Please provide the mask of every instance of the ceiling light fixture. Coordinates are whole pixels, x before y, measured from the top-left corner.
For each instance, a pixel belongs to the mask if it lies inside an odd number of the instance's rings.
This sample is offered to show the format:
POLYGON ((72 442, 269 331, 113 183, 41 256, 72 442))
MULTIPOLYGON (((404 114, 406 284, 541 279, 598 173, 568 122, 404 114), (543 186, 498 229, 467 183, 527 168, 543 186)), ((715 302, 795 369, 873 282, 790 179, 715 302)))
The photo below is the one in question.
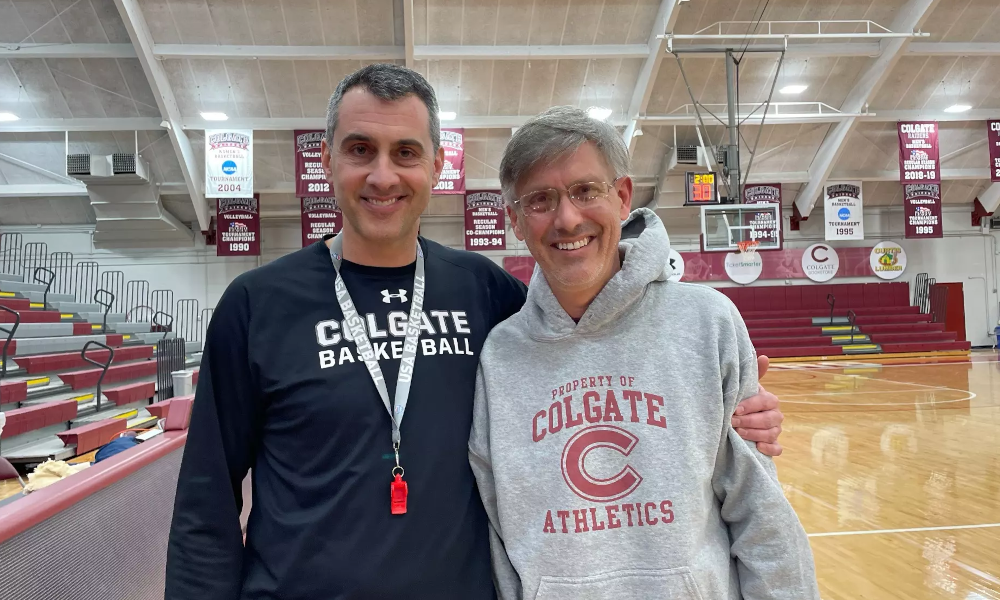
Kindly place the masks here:
POLYGON ((944 112, 951 113, 960 113, 968 111, 972 108, 970 105, 962 104, 956 104, 944 109, 944 112))
POLYGON ((204 120, 213 121, 223 121, 228 120, 228 116, 222 112, 201 112, 200 115, 204 120))
POLYGON ((457 116, 456 112, 448 111, 439 111, 439 119, 443 121, 449 121, 456 120, 457 116))
POLYGON ((783 94, 798 94, 804 92, 808 87, 807 85, 796 84, 785 86, 778 91, 783 94))
POLYGON ((592 118, 602 121, 606 120, 612 113, 612 109, 600 107, 589 107, 587 110, 588 115, 592 118))
POLYGON ((10 122, 19 120, 18 116, 12 113, 6 112, 0 112, 0 122, 10 122))

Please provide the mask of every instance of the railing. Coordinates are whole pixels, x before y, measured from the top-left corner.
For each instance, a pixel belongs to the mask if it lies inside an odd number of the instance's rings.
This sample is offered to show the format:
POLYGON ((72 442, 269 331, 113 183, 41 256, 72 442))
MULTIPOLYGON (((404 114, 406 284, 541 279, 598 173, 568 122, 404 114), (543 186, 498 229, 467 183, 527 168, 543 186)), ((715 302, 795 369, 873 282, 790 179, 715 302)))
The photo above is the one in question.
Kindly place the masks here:
POLYGON ((72 294, 74 255, 70 252, 55 252, 49 254, 47 262, 48 268, 53 274, 52 292, 59 294, 72 294))
POLYGON ((150 293, 148 304, 153 308, 154 312, 163 312, 169 314, 173 314, 174 304, 174 294, 172 290, 164 290, 155 290, 150 293))
POLYGON ((23 271, 23 266, 21 260, 21 254, 23 242, 22 234, 18 233, 2 233, 0 236, 0 273, 15 275, 22 275, 23 271))
POLYGON ((152 318, 152 331, 158 331, 162 330, 164 333, 162 340, 167 338, 172 329, 174 318, 169 314, 162 311, 157 311, 152 318))
POLYGON ((115 301, 115 295, 106 289, 98 289, 94 295, 94 301, 100 306, 104 308, 101 329, 101 334, 106 334, 107 330, 107 317, 115 301))
POLYGON ((75 297, 77 302, 85 304, 89 304, 93 303, 94 294, 98 288, 98 280, 100 269, 99 264, 94 261, 83 261, 75 264, 73 268, 73 279, 71 292, 75 297))
POLYGON ((9 330, 0 323, 0 332, 6 333, 6 338, 0 356, 2 363, 0 363, 0 382, 6 375, 8 360, 8 350, 15 334, 20 323, 20 313, 0 304, 0 311, 6 312, 14 315, 15 320, 13 325, 9 330))
POLYGON ((918 306, 921 313, 926 314, 930 312, 929 299, 929 275, 926 273, 918 273, 914 281, 914 294, 913 305, 918 306))
POLYGON ((49 292, 56 277, 56 274, 51 270, 44 267, 37 267, 34 271, 33 277, 35 282, 46 286, 43 296, 43 310, 48 310, 49 306, 47 300, 49 292), (40 273, 49 275, 48 279, 41 277, 40 273))
POLYGON ((851 338, 850 343, 854 344, 855 340, 856 320, 856 313, 852 310, 848 310, 847 316, 850 326, 850 332, 851 338))
MULTIPOLYGON (((135 309, 139 307, 148 306, 149 302, 149 297, 150 283, 146 280, 129 280, 125 286, 125 292, 124 311, 127 316, 126 320, 128 321, 128 315, 134 313, 135 309)), ((139 322, 137 321, 129 321, 130 322, 139 322)))
POLYGON ((201 310, 200 323, 200 330, 199 341, 205 342, 204 341, 207 337, 207 331, 214 313, 214 308, 205 308, 201 310))
POLYGON ((47 248, 47 244, 42 242, 32 242, 24 245, 22 249, 22 274, 26 283, 30 283, 28 278, 33 276, 36 268, 46 266, 48 253, 47 248))
POLYGON ((156 346, 157 380, 157 400, 162 401, 174 397, 173 372, 185 369, 186 342, 184 338, 176 337, 159 341, 156 346))
POLYGON ((200 335, 199 318, 199 303, 197 299, 182 299, 177 301, 176 306, 177 327, 176 332, 178 336, 190 341, 201 341, 200 335))
POLYGON ((125 314, 127 323, 151 322, 155 312, 149 305, 139 305, 141 306, 136 306, 131 309, 125 314))
POLYGON ((930 297, 929 301, 930 309, 930 314, 934 323, 945 323, 947 315, 948 295, 948 288, 944 286, 930 285, 930 297))
POLYGON ((832 293, 827 295, 827 301, 830 307, 830 311, 829 324, 832 325, 834 324, 834 314, 836 299, 832 293))
MULTIPOLYGON (((125 280, 124 279, 124 272, 120 271, 105 271, 101 273, 100 284, 100 289, 112 293, 114 300, 114 305, 109 308, 108 312, 114 312, 118 313, 125 312, 121 306, 121 301, 123 294, 125 280)), ((97 294, 95 291, 95 303, 97 303, 97 294)))
POLYGON ((96 385, 96 409, 98 413, 101 409, 102 399, 102 383, 108 369, 113 362, 114 354, 114 349, 110 346, 100 342, 94 341, 90 341, 86 343, 81 352, 81 358, 87 362, 103 369, 96 385), (93 345, 104 348, 108 350, 108 356, 107 361, 103 364, 87 356, 88 348, 93 345))

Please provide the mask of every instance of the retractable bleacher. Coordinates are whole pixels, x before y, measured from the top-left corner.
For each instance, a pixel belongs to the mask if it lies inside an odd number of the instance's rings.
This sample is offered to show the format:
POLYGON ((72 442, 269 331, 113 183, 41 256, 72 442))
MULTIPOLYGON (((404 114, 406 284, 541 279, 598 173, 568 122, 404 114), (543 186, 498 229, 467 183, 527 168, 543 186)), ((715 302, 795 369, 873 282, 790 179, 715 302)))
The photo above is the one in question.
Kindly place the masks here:
POLYGON ((743 317, 757 352, 772 358, 939 352, 968 352, 971 348, 971 342, 957 340, 954 332, 946 331, 943 323, 932 322, 932 315, 920 312, 920 307, 909 305, 909 284, 902 282, 787 286, 771 286, 719 289, 734 302, 743 317))

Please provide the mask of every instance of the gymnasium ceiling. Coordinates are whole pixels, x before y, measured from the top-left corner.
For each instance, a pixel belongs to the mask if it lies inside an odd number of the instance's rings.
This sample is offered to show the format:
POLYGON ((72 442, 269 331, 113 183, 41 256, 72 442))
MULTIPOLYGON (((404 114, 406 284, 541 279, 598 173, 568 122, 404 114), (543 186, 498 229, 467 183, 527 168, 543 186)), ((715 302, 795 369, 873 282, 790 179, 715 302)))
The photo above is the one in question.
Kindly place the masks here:
MULTIPOLYGON (((750 181, 781 181, 786 207, 797 202, 806 213, 812 203, 799 193, 828 179, 863 179, 866 206, 901 205, 897 168, 896 120, 940 120, 944 203, 971 207, 974 197, 1000 200, 1000 188, 989 190, 985 118, 1000 118, 1000 4, 995 0, 387 0, 0 0, 0 112, 13 112, 20 120, 0 123, 0 225, 80 223, 94 220, 85 189, 63 176, 65 152, 112 153, 139 150, 152 167, 166 209, 195 228, 214 206, 186 183, 186 172, 199 189, 202 178, 204 111, 226 112, 229 126, 254 128, 256 183, 265 217, 292 217, 298 205, 293 195, 292 129, 323 127, 328 96, 344 74, 378 60, 412 65, 435 85, 442 110, 457 113, 445 126, 466 127, 466 173, 470 186, 496 186, 499 160, 511 130, 533 114, 556 103, 611 108, 610 121, 632 139, 633 175, 639 187, 637 202, 666 210, 681 205, 684 165, 669 168, 675 146, 698 144, 695 114, 678 62, 657 34, 691 35, 722 21, 760 21, 756 33, 810 33, 825 19, 824 32, 860 34, 870 21, 896 33, 921 31, 925 37, 790 39, 781 70, 775 53, 746 53, 739 66, 740 103, 764 102, 777 75, 776 90, 795 83, 809 87, 797 96, 775 92, 772 101, 809 103, 774 107, 762 126, 752 118, 743 127, 742 161, 746 169, 752 144, 760 134, 750 181), (185 162, 177 138, 186 138, 194 151, 185 162), (955 103, 972 106, 964 113, 943 112, 955 103), (840 142, 835 129, 850 126, 840 142)), ((695 98, 717 114, 726 112, 725 60, 719 54, 680 55, 695 98)), ((747 23, 718 25, 702 33, 740 34, 724 42, 675 39, 672 44, 775 44, 775 40, 743 42, 747 23)), ((436 198, 432 213, 459 214, 453 198, 436 198)), ((707 137, 717 144, 725 132, 705 112, 707 137)))

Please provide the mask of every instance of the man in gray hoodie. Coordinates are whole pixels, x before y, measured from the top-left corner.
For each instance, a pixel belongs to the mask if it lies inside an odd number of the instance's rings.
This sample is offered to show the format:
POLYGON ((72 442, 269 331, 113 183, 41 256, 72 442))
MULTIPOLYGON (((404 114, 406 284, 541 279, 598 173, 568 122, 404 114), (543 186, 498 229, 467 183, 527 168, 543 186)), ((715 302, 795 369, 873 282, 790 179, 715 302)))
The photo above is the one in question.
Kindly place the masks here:
POLYGON ((614 128, 574 108, 556 107, 529 121, 514 134, 501 161, 500 180, 516 236, 526 243, 537 264, 523 309, 491 331, 481 353, 469 456, 490 521, 495 581, 501 600, 544 600, 763 599, 818 600, 812 553, 804 531, 779 484, 773 462, 737 434, 730 422, 738 402, 758 392, 756 355, 740 313, 724 295, 709 287, 669 281, 669 240, 662 222, 648 208, 630 212, 632 191, 626 146, 614 128))

